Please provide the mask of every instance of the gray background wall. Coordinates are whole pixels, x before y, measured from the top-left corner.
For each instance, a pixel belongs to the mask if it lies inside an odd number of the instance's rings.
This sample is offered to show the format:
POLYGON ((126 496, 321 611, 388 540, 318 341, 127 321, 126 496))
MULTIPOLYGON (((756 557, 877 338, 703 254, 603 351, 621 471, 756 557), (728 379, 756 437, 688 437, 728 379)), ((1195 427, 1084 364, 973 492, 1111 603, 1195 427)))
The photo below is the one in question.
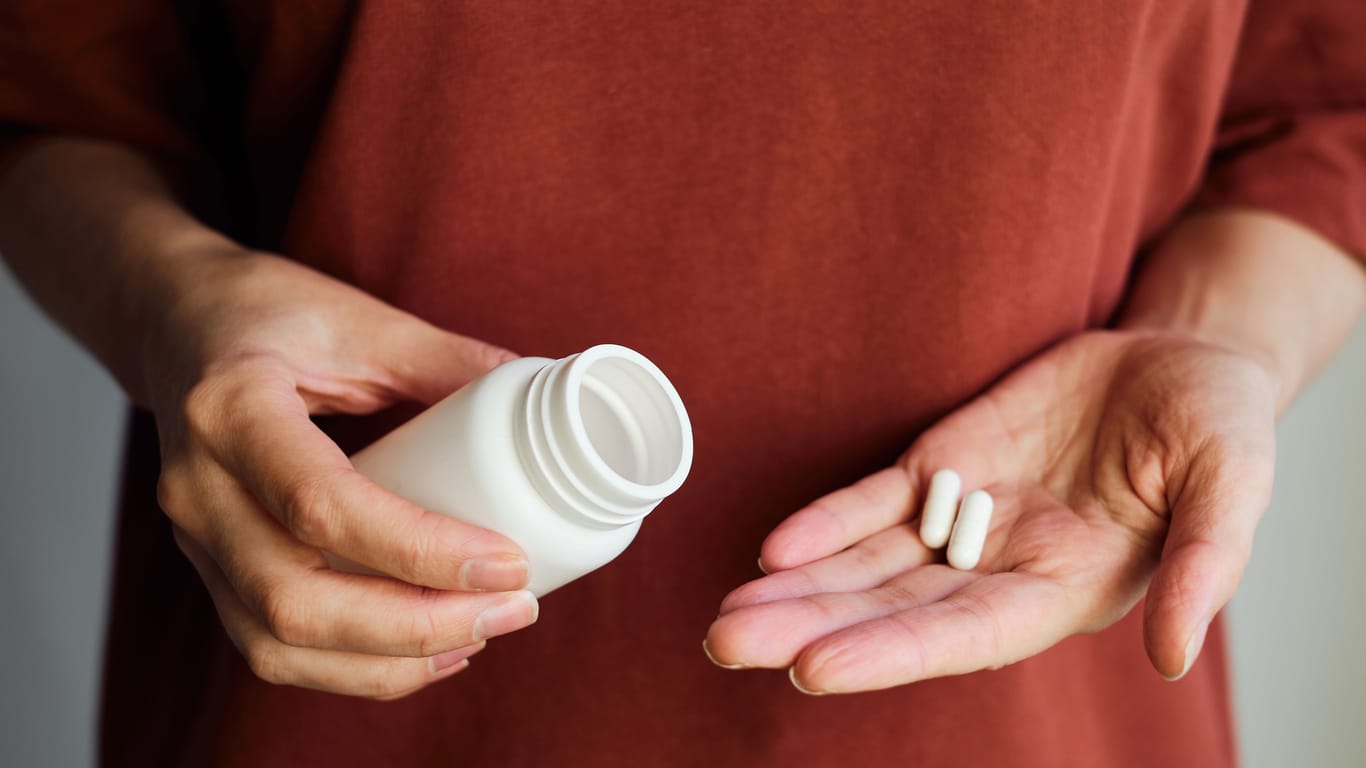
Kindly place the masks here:
MULTIPOLYGON (((122 398, 110 379, 40 315, 0 268, 0 584, 0 766, 84 766, 92 763, 96 689, 107 577, 116 464, 122 432, 122 398)), ((1366 559, 1357 555, 1366 542, 1366 327, 1363 323, 1346 349, 1282 421, 1275 500, 1259 536, 1256 555, 1231 612, 1236 690, 1245 763, 1250 767, 1366 765, 1366 655, 1359 649, 1366 634, 1366 559)))

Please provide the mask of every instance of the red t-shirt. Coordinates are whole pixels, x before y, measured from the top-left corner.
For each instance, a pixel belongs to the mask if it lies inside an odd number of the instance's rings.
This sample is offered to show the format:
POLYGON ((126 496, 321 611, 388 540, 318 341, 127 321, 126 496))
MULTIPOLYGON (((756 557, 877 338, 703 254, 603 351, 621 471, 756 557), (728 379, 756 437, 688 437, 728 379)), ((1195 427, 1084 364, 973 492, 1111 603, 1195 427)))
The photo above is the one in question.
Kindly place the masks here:
MULTIPOLYGON (((1004 669, 849 696, 806 698, 779 672, 729 672, 711 666, 698 646, 726 591, 753 577, 760 540, 778 521, 814 498, 888 464, 927 425, 1051 343, 1111 318, 1143 246, 1192 205, 1247 205, 1281 211, 1355 251, 1366 252, 1366 3, 1355 0, 1236 2, 958 3, 894 0, 745 3, 704 0, 356 4, 231 2, 226 7, 30 0, 0 10, 0 136, 12 147, 47 130, 89 133, 138 145, 199 189, 220 192, 214 220, 253 246, 280 251, 445 327, 529 354, 560 356, 608 340, 636 347, 657 362, 678 386, 693 419, 697 453, 691 480, 648 519, 636 543, 615 563, 546 597, 537 626, 493 641, 466 672, 397 703, 374 703, 257 681, 226 639, 201 584, 176 550, 153 493, 158 448, 147 416, 135 418, 124 490, 104 695, 101 753, 109 765, 840 766, 848 765, 1219 766, 1235 762, 1222 630, 1216 623, 1199 664, 1178 684, 1162 682, 1144 658, 1139 614, 1004 669)), ((342 446, 354 450, 402 415, 328 420, 342 446)))

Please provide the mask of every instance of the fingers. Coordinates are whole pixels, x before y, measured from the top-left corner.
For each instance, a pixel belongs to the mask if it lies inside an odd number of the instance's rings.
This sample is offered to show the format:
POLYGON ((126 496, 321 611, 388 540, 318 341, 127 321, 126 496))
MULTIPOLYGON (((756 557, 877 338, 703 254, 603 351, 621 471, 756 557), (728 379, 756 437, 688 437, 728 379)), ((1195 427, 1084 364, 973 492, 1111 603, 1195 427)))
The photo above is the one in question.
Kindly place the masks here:
POLYGON ((458 672, 469 665, 468 658, 485 646, 482 642, 456 649, 427 658, 396 658, 296 647, 285 644, 272 635, 239 598, 212 558, 188 536, 177 529, 176 540, 204 582, 229 635, 256 675, 267 682, 292 685, 350 695, 379 699, 398 698, 458 672))
POLYGON ((218 536, 214 542, 216 558, 244 601, 274 636, 289 645, 393 656, 428 656, 521 629, 536 622, 538 604, 531 592, 453 592, 432 590, 384 577, 340 572, 314 563, 305 565, 296 549, 302 546, 273 522, 263 517, 241 519, 230 536, 218 536))
POLYGON ((198 496, 216 507, 211 523, 191 532, 198 547, 207 550, 240 599, 274 637, 288 645, 392 656, 429 656, 529 626, 537 620, 537 602, 530 592, 445 592, 423 588, 384 577, 340 572, 328 568, 319 552, 295 540, 228 477, 219 471, 218 480, 198 496))
MULTIPOLYGON (((1038 472, 1037 466, 1046 452, 1030 430, 1022 430, 1008 422, 998 395, 989 393, 945 417, 917 439, 900 462, 916 484, 931 490, 936 475, 950 467, 958 477, 956 485, 947 477, 941 478, 944 496, 949 497, 949 492, 983 488, 1005 478, 1014 480, 1025 479, 1038 472)), ((948 531, 940 527, 936 533, 947 541, 948 531)), ((958 498, 954 492, 952 504, 955 512, 958 498)))
MULTIPOLYGON (((917 440, 897 464, 816 500, 781 523, 763 543, 760 565, 769 573, 803 565, 841 550, 884 528, 913 519, 921 512, 919 507, 936 471, 951 466, 960 477, 960 488, 981 488, 1002 477, 1020 477, 1024 473, 1022 456, 1037 460, 1043 448, 1004 421, 1000 404, 985 396, 945 418, 917 440)), ((942 514, 931 526, 931 541, 947 537, 942 514)), ((1024 411, 1028 415, 1036 405, 1024 411)))
POLYGON ((480 340, 445 331, 404 313, 401 320, 387 329, 383 339, 370 347, 391 377, 393 389, 403 396, 424 404, 432 404, 499 365, 517 358, 515 353, 480 340))
POLYGON ((382 577, 343 573, 323 568, 288 579, 287 575, 271 576, 273 587, 248 594, 247 602, 272 635, 289 645, 378 655, 426 657, 532 626, 538 616, 538 604, 531 592, 474 593, 430 591, 382 577))
MULTIPOLYGON (((997 668, 1034 655, 1074 633, 1079 618, 1078 607, 1063 584, 1037 576, 1011 572, 976 578, 963 588, 941 599, 853 625, 814 641, 799 654, 790 672, 795 685, 809 693, 830 693, 875 690, 929 678, 997 668)), ((961 577, 971 577, 975 574, 951 571, 961 577)))
POLYGON ((861 541, 847 550, 803 566, 779 572, 745 584, 733 591, 723 600, 720 610, 721 614, 750 605, 795 598, 822 592, 847 592, 873 589, 899 574, 916 566, 930 563, 934 553, 925 547, 909 526, 894 526, 861 541))
POLYGON ((1147 652, 1156 670, 1168 679, 1178 679, 1188 671, 1200 652, 1206 631, 1215 614, 1231 600, 1251 554, 1256 527, 1269 502, 1274 459, 1269 450, 1229 451, 1217 445, 1208 446, 1190 463, 1187 476, 1172 507, 1171 520, 1162 558, 1149 586, 1145 606, 1144 635, 1147 652))
POLYGON ((300 541, 410 583, 445 590, 518 590, 527 584, 528 575, 526 559, 516 544, 503 536, 424 509, 384 489, 355 471, 339 447, 310 421, 305 408, 287 379, 258 378, 232 390, 232 407, 215 410, 203 440, 218 461, 300 541))
POLYGON ((208 585, 226 627, 259 675, 268 680, 373 697, 398 696, 447 673, 484 640, 531 624, 538 608, 531 593, 517 592, 527 581, 526 563, 516 545, 499 535, 427 511, 379 488, 354 471, 338 447, 313 425, 292 379, 274 369, 244 369, 207 378, 186 397, 184 427, 165 463, 158 491, 162 507, 184 532, 178 538, 208 585), (320 548, 400 579, 329 570, 320 548))
POLYGON ((767 537, 761 549, 760 565, 769 573, 801 566, 840 551, 873 534, 909 518, 916 490, 906 472, 899 466, 894 466, 868 476, 854 484, 824 496, 790 516, 767 537))
POLYGON ((938 601, 981 576, 940 565, 928 565, 908 572, 879 587, 856 592, 823 592, 742 607, 720 616, 712 625, 704 646, 714 662, 727 667, 786 667, 791 665, 803 648, 825 636, 857 624, 938 601))

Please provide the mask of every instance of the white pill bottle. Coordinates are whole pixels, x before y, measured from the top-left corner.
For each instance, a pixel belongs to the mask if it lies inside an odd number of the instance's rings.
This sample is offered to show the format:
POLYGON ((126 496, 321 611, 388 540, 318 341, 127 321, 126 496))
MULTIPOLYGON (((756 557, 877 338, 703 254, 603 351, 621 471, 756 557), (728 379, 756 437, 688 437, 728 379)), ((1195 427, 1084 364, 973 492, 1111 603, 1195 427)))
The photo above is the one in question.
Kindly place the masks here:
POLYGON ((645 516, 682 485, 690 469, 694 450, 691 426, 679 394, 658 367, 642 355, 621 345, 603 344, 559 360, 532 356, 511 361, 476 379, 352 457, 355 468, 385 488, 428 509, 503 534, 520 545, 530 560, 530 590, 541 596, 610 562, 632 542, 645 516))

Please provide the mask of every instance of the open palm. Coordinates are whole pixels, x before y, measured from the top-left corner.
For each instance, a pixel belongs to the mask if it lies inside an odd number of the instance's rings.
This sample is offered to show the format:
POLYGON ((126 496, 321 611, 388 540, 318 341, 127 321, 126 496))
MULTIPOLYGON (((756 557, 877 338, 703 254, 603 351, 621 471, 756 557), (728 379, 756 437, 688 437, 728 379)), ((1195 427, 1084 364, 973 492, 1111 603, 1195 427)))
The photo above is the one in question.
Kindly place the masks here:
POLYGON ((1182 336, 1091 331, 1074 337, 1038 357, 923 434, 896 465, 815 501, 777 527, 763 544, 761 564, 770 574, 727 595, 705 642, 709 654, 722 666, 790 668, 794 683, 812 693, 879 689, 926 678, 1004 666, 1042 651, 1070 635, 1101 630, 1124 616, 1146 592, 1145 639, 1153 665, 1166 677, 1183 675, 1198 652, 1208 622, 1232 596, 1251 550, 1254 529, 1270 498, 1277 390, 1269 371, 1248 357, 1182 336), (972 572, 953 569, 917 535, 919 511, 930 476, 945 466, 959 471, 966 490, 983 487, 997 503, 981 561, 972 572))

